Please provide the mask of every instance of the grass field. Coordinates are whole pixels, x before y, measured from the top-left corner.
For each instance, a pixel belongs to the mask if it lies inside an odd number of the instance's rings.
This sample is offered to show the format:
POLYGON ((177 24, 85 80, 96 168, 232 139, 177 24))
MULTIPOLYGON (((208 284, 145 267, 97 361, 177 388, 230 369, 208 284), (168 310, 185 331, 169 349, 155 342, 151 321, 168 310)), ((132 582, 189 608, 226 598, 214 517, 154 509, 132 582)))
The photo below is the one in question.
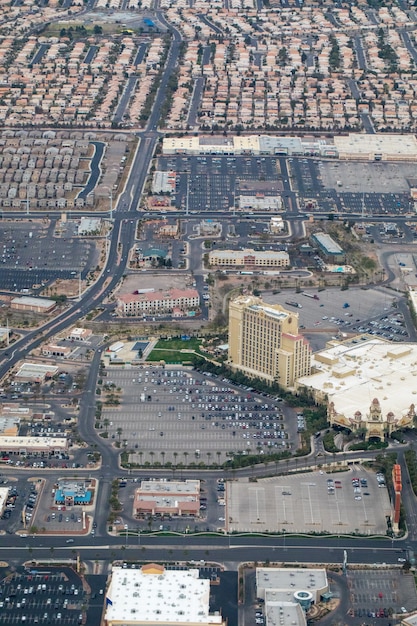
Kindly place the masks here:
POLYGON ((201 340, 197 338, 193 338, 187 341, 184 341, 178 338, 167 340, 160 340, 147 358, 147 361, 155 362, 162 360, 169 363, 181 363, 185 361, 191 361, 194 355, 189 351, 201 354, 199 347, 201 340))

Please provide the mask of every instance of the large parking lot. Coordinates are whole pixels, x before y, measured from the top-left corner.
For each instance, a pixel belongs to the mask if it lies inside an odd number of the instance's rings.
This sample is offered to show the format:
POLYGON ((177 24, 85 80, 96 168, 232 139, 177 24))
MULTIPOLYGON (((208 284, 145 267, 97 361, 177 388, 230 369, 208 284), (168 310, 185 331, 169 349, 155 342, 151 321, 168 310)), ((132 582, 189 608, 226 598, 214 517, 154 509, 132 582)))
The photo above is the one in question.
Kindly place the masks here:
POLYGON ((253 483, 243 479, 227 483, 226 512, 226 526, 228 531, 306 533, 326 531, 335 534, 359 533, 364 535, 385 534, 387 529, 386 518, 392 512, 386 486, 380 487, 374 474, 366 472, 362 467, 356 467, 349 471, 327 475, 324 471, 263 479, 253 483), (366 481, 366 486, 353 487, 352 478, 358 478, 366 481))
POLYGON ((317 295, 319 299, 307 298, 303 294, 283 293, 274 295, 269 293, 263 295, 264 300, 270 303, 279 303, 287 309, 293 310, 291 306, 286 305, 286 301, 297 302, 302 308, 295 309, 299 316, 299 322, 304 332, 312 344, 314 350, 321 349, 324 345, 325 341, 334 336, 342 334, 355 334, 368 333, 394 341, 410 341, 410 332, 414 333, 412 326, 408 325, 399 310, 392 305, 397 299, 389 290, 379 289, 350 289, 345 291, 335 288, 327 288, 323 291, 307 289, 308 293, 317 295))
POLYGON ((391 619, 393 613, 401 614, 403 608, 407 611, 413 611, 417 605, 417 593, 414 579, 412 573, 408 574, 401 570, 395 573, 391 570, 353 570, 347 569, 347 578, 350 591, 350 597, 353 616, 367 619, 377 617, 383 617, 391 619))
POLYGON ((235 205, 239 195, 261 192, 267 195, 280 194, 287 182, 298 196, 302 205, 312 199, 318 204, 307 209, 311 211, 344 211, 361 213, 364 208, 368 215, 389 213, 401 215, 409 210, 409 186, 407 179, 413 177, 413 164, 345 162, 313 158, 281 157, 265 156, 261 157, 241 156, 236 157, 206 156, 193 157, 175 156, 158 158, 157 169, 176 172, 177 180, 174 205, 186 208, 188 199, 188 209, 192 212, 227 210, 235 205), (287 165, 290 179, 284 179, 281 173, 286 171, 287 165))
POLYGON ((57 278, 64 279, 72 278, 81 271, 83 279, 97 261, 97 255, 94 242, 70 237, 56 238, 55 233, 56 223, 53 221, 45 225, 41 220, 33 221, 8 221, 0 221, 0 236, 2 243, 0 247, 0 264, 1 270, 0 289, 20 292, 23 288, 31 290, 33 285, 47 284, 57 278))
POLYGON ((394 163, 369 163, 347 162, 332 160, 305 159, 290 158, 288 161, 292 187, 297 193, 301 201, 314 200, 318 206, 308 206, 308 211, 335 211, 360 213, 364 210, 368 215, 389 213, 401 215, 409 210, 409 185, 406 178, 412 176, 413 168, 412 163, 399 165, 394 163))
POLYGON ((268 195, 276 194, 282 188, 279 161, 276 157, 217 157, 213 156, 179 157, 159 157, 157 170, 173 171, 177 172, 177 179, 175 197, 175 205, 185 208, 188 200, 188 210, 200 213, 205 210, 223 211, 233 207, 239 193, 248 194, 259 192, 259 184, 262 183, 262 192, 268 195))
POLYGON ((85 611, 86 597, 81 580, 71 568, 64 568, 60 571, 56 568, 42 568, 34 570, 27 570, 21 573, 17 573, 3 580, 0 585, 0 610, 2 626, 15 626, 22 623, 35 624, 61 624, 65 626, 74 626, 83 623, 83 611, 85 611))
POLYGON ((230 452, 245 454, 272 451, 279 452, 287 449, 288 441, 283 412, 289 410, 281 403, 253 392, 232 387, 226 382, 192 371, 186 371, 180 368, 170 369, 158 367, 146 366, 129 370, 107 368, 107 383, 112 382, 123 390, 120 407, 103 409, 103 417, 109 421, 109 438, 125 441, 127 448, 134 451, 129 460, 142 464, 146 462, 167 462, 188 464, 192 462, 212 464, 224 462, 230 452))

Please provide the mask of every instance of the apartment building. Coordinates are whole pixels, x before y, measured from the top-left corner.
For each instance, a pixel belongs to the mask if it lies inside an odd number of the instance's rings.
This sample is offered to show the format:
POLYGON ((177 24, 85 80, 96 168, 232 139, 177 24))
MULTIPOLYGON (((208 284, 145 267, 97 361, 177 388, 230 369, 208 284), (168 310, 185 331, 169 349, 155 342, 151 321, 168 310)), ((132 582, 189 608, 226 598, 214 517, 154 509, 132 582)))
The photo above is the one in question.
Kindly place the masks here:
POLYGON ((279 305, 270 305, 253 296, 241 296, 231 302, 229 306, 229 362, 231 366, 249 376, 263 378, 271 383, 275 382, 286 388, 290 388, 294 386, 296 380, 310 372, 311 348, 306 339, 299 333, 298 314, 286 310, 279 305))

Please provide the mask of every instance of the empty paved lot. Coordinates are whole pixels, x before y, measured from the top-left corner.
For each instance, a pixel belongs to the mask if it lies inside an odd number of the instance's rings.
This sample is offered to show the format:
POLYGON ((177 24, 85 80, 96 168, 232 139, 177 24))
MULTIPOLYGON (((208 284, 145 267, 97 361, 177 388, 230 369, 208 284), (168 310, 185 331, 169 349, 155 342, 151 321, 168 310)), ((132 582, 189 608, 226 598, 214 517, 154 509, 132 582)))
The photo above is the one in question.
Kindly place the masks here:
POLYGON ((243 480, 227 483, 227 507, 226 512, 229 531, 272 532, 298 533, 321 532, 325 531, 335 534, 359 533, 364 534, 386 534, 386 515, 390 515, 390 506, 387 488, 378 488, 375 476, 362 470, 331 474, 315 472, 262 479, 254 483, 243 480), (368 480, 368 488, 362 488, 361 500, 355 500, 351 480, 354 475, 368 480), (329 478, 340 481, 341 486, 329 494, 326 483, 329 478))

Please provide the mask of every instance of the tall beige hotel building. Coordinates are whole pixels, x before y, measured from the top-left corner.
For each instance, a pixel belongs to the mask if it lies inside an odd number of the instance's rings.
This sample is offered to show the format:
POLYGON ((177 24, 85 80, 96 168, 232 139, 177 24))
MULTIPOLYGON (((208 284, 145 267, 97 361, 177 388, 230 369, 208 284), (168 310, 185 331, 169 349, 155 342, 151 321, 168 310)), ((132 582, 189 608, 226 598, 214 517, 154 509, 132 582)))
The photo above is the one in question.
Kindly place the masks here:
POLYGON ((298 313, 288 311, 279 305, 270 305, 265 303, 259 298, 252 296, 241 296, 229 303, 229 363, 232 368, 240 371, 248 376, 261 378, 271 383, 277 383, 286 388, 292 388, 297 378, 310 374, 311 368, 311 348, 308 342, 299 332, 299 326, 298 313))

